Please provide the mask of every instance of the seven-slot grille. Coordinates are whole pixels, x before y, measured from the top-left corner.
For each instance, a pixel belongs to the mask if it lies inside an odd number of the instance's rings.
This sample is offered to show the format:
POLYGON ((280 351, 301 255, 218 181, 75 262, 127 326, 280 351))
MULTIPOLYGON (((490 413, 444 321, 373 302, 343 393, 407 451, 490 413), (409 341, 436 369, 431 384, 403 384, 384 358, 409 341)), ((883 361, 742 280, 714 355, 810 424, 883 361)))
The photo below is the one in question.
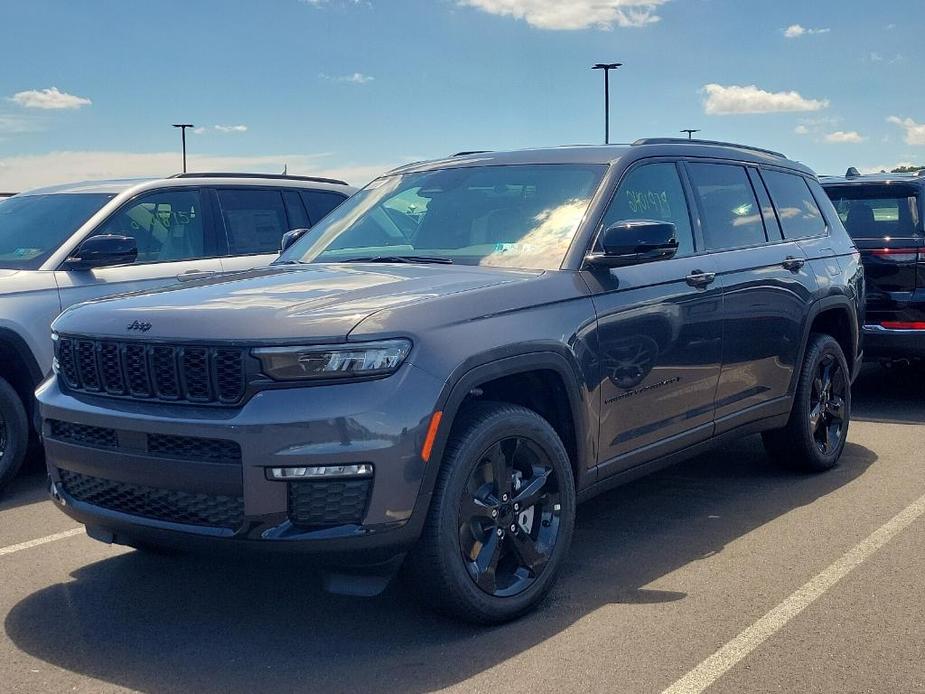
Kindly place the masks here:
POLYGON ((69 389, 116 396, 177 402, 235 404, 243 398, 245 387, 245 357, 243 349, 186 345, 169 345, 89 339, 61 336, 57 339, 55 351, 61 376, 69 389))

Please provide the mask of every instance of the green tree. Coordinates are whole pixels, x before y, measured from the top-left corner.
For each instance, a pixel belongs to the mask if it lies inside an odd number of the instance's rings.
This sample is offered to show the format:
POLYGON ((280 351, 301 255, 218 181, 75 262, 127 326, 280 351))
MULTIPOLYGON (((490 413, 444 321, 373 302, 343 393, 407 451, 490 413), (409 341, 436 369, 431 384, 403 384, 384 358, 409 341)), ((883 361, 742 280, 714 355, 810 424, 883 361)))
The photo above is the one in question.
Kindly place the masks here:
POLYGON ((914 173, 921 170, 925 169, 925 166, 917 166, 913 165, 911 166, 902 166, 892 169, 890 173, 914 173))

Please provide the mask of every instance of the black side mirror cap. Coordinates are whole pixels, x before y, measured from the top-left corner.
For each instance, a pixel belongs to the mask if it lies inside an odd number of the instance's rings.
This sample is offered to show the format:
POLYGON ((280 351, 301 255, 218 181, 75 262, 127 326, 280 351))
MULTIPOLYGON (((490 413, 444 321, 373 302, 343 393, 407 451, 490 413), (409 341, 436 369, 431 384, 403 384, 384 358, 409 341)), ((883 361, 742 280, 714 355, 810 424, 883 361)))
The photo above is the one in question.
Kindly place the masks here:
POLYGON ((131 264, 137 259, 138 252, 136 238, 118 235, 100 235, 85 239, 65 262, 67 269, 84 270, 101 267, 131 264))
POLYGON ((280 253, 284 252, 302 238, 305 234, 309 232, 310 228, 298 228, 285 232, 282 237, 280 253))
POLYGON ((607 267, 619 267, 670 259, 676 254, 679 246, 675 225, 670 222, 655 220, 628 220, 615 223, 607 228, 600 237, 599 250, 586 255, 585 261, 588 265, 607 267))

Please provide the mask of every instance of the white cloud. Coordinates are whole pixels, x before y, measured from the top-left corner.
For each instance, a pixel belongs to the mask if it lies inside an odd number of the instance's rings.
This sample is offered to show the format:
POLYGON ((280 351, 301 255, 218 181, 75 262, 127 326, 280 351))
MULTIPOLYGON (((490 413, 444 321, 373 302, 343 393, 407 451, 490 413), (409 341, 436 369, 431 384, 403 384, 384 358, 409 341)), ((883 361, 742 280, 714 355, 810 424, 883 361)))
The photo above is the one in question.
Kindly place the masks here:
POLYGON ((48 89, 30 90, 18 92, 11 97, 12 101, 25 108, 34 108, 50 110, 67 109, 78 109, 93 103, 90 99, 62 92, 54 86, 48 89))
POLYGON ((905 142, 910 145, 925 145, 925 124, 919 123, 910 118, 902 118, 895 116, 890 116, 887 120, 888 122, 902 127, 905 131, 905 142))
POLYGON ((760 89, 755 85, 739 86, 734 85, 726 86, 713 83, 704 86, 702 90, 706 95, 704 103, 704 112, 709 115, 750 114, 763 113, 817 111, 828 107, 830 101, 803 98, 797 91, 771 92, 760 89))
POLYGON ((860 143, 867 139, 856 131, 836 131, 826 134, 823 138, 825 142, 834 144, 855 143, 860 143))
POLYGON ((199 135, 203 134, 207 131, 205 127, 197 127, 192 129, 192 133, 199 135))
POLYGON ((43 129, 39 123, 33 118, 25 118, 20 116, 0 113, 0 134, 16 134, 41 131, 43 129))
POLYGON ((246 125, 215 125, 214 129, 222 133, 242 133, 247 131, 248 129, 246 125))
POLYGON ((319 73, 319 77, 326 80, 336 82, 354 84, 366 84, 376 79, 372 76, 359 72, 355 72, 349 75, 334 76, 323 73, 319 73))
POLYGON ((815 35, 829 33, 831 28, 808 28, 804 27, 799 24, 793 24, 783 30, 784 36, 791 39, 795 38, 799 38, 805 35, 815 35))
POLYGON ((798 135, 806 135, 810 133, 810 129, 804 124, 798 124, 794 129, 794 133, 798 135))
POLYGON ((525 21, 534 28, 556 30, 578 30, 592 27, 603 30, 611 30, 614 26, 625 27, 641 27, 661 21, 657 9, 669 0, 457 0, 459 5, 472 7, 495 15, 508 16, 525 21))
MULTIPOLYGON (((114 151, 59 151, 43 154, 0 157, 0 190, 25 190, 41 186, 85 180, 171 175, 180 169, 180 155, 178 151, 146 153, 114 151)), ((321 175, 345 180, 355 185, 363 185, 385 171, 405 162, 332 164, 324 161, 331 154, 286 154, 251 156, 228 156, 189 153, 187 168, 191 171, 241 171, 279 173, 287 166, 289 174, 321 175)))
POLYGON ((909 161, 896 162, 898 163, 875 165, 857 167, 862 174, 867 174, 885 172, 889 172, 896 168, 917 166, 920 165, 909 161))

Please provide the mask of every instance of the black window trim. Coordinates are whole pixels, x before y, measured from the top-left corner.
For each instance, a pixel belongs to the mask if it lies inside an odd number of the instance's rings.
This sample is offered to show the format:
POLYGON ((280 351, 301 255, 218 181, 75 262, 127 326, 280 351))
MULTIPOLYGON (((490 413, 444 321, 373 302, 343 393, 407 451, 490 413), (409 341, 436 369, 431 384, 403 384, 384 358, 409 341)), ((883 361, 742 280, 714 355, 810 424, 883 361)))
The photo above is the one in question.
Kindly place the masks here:
MULTIPOLYGON (((79 248, 82 243, 95 235, 98 230, 102 228, 128 207, 135 203, 138 199, 154 193, 175 192, 180 191, 184 192, 195 191, 200 193, 200 208, 203 215, 203 227, 204 243, 210 235, 219 254, 182 259, 158 260, 142 262, 135 262, 123 265, 111 266, 116 268, 139 267, 171 263, 181 263, 220 259, 224 257, 221 253, 223 239, 215 227, 211 207, 208 201, 208 191, 206 186, 162 186, 138 192, 126 200, 99 223, 89 230, 76 244, 73 250, 79 248)), ((55 271, 70 271, 67 265, 68 261, 66 257, 55 269, 55 271)))

